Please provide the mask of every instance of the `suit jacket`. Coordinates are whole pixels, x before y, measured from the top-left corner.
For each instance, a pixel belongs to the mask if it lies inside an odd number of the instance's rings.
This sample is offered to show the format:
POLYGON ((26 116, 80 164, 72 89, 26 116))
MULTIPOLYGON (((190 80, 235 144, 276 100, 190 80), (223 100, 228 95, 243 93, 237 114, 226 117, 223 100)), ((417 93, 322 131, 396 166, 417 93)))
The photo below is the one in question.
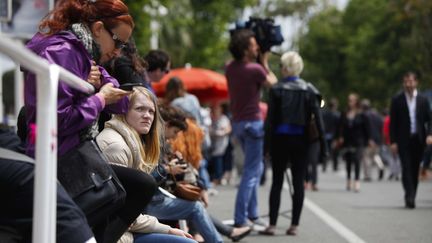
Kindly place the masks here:
MULTIPOLYGON (((393 97, 391 104, 390 117, 390 137, 391 143, 397 143, 398 147, 403 147, 407 146, 411 135, 410 128, 410 121, 408 105, 406 99, 405 94, 406 93, 402 92, 393 97)), ((431 120, 430 109, 429 104, 427 98, 419 94, 418 93, 416 100, 416 127, 419 139, 420 144, 424 146, 427 135, 431 134, 430 125, 431 120)))

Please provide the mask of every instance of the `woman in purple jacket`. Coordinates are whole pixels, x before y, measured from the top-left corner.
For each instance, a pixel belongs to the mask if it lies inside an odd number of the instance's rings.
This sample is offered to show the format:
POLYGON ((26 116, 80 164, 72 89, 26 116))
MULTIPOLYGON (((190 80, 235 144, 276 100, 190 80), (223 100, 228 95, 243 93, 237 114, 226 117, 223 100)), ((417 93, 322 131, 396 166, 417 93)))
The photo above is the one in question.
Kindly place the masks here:
MULTIPOLYGON (((128 97, 128 92, 118 89, 118 82, 107 73, 99 64, 105 62, 118 55, 130 37, 134 26, 133 18, 129 15, 127 6, 120 0, 69 0, 57 2, 56 8, 43 19, 39 27, 40 31, 28 42, 27 47, 41 57, 66 69, 95 86, 96 94, 89 96, 70 87, 60 80, 58 90, 58 156, 62 155, 79 145, 82 139, 81 135, 88 134, 89 129, 96 123, 99 113, 103 110, 112 113, 127 113, 128 97)), ((96 225, 90 225, 93 229, 98 242, 116 242, 117 240, 142 211, 150 200, 156 189, 155 181, 146 174, 135 170, 117 166, 112 166, 127 193, 125 205, 112 215, 107 215, 107 221, 96 225)), ((27 72, 25 76, 25 102, 27 122, 30 128, 36 121, 36 91, 35 74, 27 72)), ((26 153, 33 157, 35 144, 29 139, 26 153)))

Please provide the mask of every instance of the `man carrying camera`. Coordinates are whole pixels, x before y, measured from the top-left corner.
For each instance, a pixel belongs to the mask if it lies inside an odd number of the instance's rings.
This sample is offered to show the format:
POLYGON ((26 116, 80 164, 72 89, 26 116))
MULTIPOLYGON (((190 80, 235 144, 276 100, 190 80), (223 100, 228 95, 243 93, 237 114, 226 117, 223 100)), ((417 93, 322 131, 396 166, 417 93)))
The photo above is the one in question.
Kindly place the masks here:
POLYGON ((273 72, 269 69, 268 60, 269 52, 264 53, 260 53, 260 49, 255 38, 254 32, 248 29, 240 29, 233 32, 231 38, 229 49, 235 59, 226 65, 225 74, 228 81, 228 85, 231 104, 233 133, 237 138, 241 144, 245 155, 243 172, 236 199, 234 222, 236 226, 242 226, 247 224, 248 218, 252 223, 265 226, 262 221, 258 216, 257 190, 259 185, 261 175, 263 171, 263 139, 264 135, 263 124, 259 107, 260 95, 260 89, 264 86, 270 86, 276 83, 277 79, 273 72), (261 64, 255 63, 258 58, 261 64))

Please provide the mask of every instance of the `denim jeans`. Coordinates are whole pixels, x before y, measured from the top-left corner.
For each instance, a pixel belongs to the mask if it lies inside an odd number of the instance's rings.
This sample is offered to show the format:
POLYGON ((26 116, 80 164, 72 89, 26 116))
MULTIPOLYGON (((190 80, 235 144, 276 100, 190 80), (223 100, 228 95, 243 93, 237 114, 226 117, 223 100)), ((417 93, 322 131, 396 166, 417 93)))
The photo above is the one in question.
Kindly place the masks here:
POLYGON ((222 155, 218 155, 220 156, 215 156, 211 157, 210 162, 212 169, 213 167, 213 172, 210 177, 211 177, 212 180, 219 180, 222 178, 224 171, 223 172, 224 160, 224 156, 222 155))
POLYGON ((198 171, 199 175, 199 176, 204 184, 204 186, 208 189, 212 187, 211 180, 210 182, 210 177, 208 171, 208 162, 206 159, 202 159, 200 162, 200 166, 198 171))
POLYGON ((260 180, 263 170, 263 139, 264 133, 263 126, 263 122, 258 120, 259 121, 242 121, 233 123, 233 134, 236 136, 240 143, 245 156, 244 161, 243 173, 237 194, 235 208, 234 220, 235 225, 244 225, 247 223, 247 219, 253 219, 258 217, 258 208, 257 193, 260 180))
POLYGON ((165 196, 162 201, 151 202, 147 207, 146 213, 155 217, 162 220, 175 220, 184 219, 190 221, 195 227, 198 232, 202 235, 206 242, 223 242, 222 238, 217 231, 212 221, 203 205, 199 202, 194 202, 181 199, 177 198, 170 198, 165 196))
POLYGON ((155 233, 137 233, 139 234, 134 234, 134 243, 149 243, 153 242, 164 243, 192 243, 197 242, 191 239, 178 236, 169 234, 155 233))

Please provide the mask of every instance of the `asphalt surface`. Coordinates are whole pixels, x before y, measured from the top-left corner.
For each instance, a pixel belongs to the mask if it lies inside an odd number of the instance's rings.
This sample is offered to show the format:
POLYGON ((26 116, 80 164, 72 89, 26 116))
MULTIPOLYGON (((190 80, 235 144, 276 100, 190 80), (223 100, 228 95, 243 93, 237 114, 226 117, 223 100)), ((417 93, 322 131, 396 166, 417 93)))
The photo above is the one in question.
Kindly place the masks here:
MULTIPOLYGON (((297 236, 285 236, 285 230, 290 226, 291 202, 287 185, 283 191, 280 213, 275 236, 261 236, 255 231, 241 241, 250 243, 261 242, 291 242, 314 243, 321 242, 325 243, 350 242, 356 242, 405 243, 409 242, 418 243, 432 243, 432 179, 420 182, 416 203, 416 209, 405 209, 404 206, 402 186, 400 181, 376 180, 369 182, 361 182, 361 190, 357 193, 346 190, 345 174, 343 171, 322 173, 320 170, 319 179, 319 191, 307 191, 305 203, 297 236)), ((237 189, 235 185, 216 186, 219 193, 215 196, 211 196, 209 210, 213 215, 222 220, 232 220, 236 191, 237 189)), ((267 171, 269 178, 266 184, 259 189, 259 201, 260 213, 268 222, 268 199, 271 183, 271 173, 267 171)), ((226 242, 230 242, 228 238, 224 238, 226 242)))

